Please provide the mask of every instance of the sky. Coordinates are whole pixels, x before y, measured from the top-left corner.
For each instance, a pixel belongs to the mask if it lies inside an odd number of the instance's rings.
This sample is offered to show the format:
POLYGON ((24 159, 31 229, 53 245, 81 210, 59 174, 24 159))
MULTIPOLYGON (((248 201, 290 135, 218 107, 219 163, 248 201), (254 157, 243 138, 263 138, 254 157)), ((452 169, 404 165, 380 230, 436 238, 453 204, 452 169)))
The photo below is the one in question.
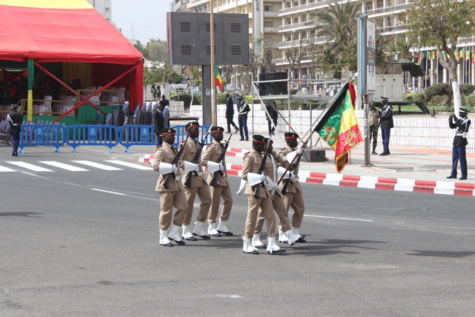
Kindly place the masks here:
POLYGON ((123 35, 129 39, 135 39, 139 41, 143 44, 146 44, 150 38, 166 40, 166 15, 170 8, 171 0, 111 0, 112 21, 122 32, 123 35))

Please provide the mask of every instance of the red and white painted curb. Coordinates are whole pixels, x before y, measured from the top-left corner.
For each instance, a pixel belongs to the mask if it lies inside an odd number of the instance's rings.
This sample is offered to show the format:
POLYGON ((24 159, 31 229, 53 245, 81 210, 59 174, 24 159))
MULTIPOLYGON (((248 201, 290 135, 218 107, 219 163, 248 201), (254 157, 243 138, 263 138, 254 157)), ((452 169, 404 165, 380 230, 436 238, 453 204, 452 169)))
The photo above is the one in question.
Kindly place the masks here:
MULTIPOLYGON (((299 171, 300 183, 323 184, 321 185, 341 186, 374 189, 392 190, 396 191, 417 192, 438 194, 451 195, 475 196, 475 184, 471 183, 452 182, 442 181, 428 181, 398 178, 391 178, 371 176, 362 176, 346 175, 323 173, 304 171, 299 171)), ((242 176, 242 165, 236 164, 227 164, 227 175, 242 176)), ((150 164, 153 159, 154 155, 146 155, 138 161, 145 163, 150 164)), ((243 156, 247 150, 235 149, 231 149, 230 153, 237 154, 233 156, 243 156)))

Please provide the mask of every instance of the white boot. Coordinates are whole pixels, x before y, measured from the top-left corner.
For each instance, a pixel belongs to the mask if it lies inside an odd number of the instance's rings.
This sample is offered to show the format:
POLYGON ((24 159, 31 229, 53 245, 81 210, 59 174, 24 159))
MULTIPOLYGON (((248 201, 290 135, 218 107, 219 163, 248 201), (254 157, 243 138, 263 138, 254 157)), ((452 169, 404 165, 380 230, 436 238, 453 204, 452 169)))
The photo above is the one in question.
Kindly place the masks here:
POLYGON ((264 248, 266 247, 260 239, 260 234, 254 234, 251 242, 253 247, 258 248, 264 248))
POLYGON ((161 229, 159 230, 160 234, 160 245, 165 246, 172 247, 173 245, 168 238, 168 234, 167 230, 161 230, 161 229))
POLYGON ((217 224, 215 223, 209 223, 208 230, 208 235, 216 237, 220 237, 221 236, 217 230, 217 228, 216 230, 217 224))
POLYGON ((190 230, 189 226, 183 225, 182 226, 183 231, 182 236, 184 240, 194 241, 198 241, 197 240, 192 234, 190 230))
POLYGON ((182 240, 180 232, 180 227, 173 224, 172 223, 170 233, 168 234, 168 238, 173 241, 174 241, 178 244, 184 245, 186 243, 182 240))
POLYGON ((204 227, 204 222, 195 221, 195 226, 192 233, 193 233, 193 235, 199 236, 205 240, 210 239, 210 235, 209 237, 206 232, 203 227, 204 227))
POLYGON ((286 252, 286 250, 285 249, 281 249, 275 242, 275 237, 268 237, 267 242, 267 253, 272 254, 281 254, 286 252))
POLYGON ((305 237, 305 235, 301 235, 298 228, 293 228, 293 235, 292 239, 299 243, 304 243, 306 242, 305 237))
POLYGON ((251 239, 249 238, 243 237, 243 253, 250 254, 257 254, 258 256, 259 252, 252 246, 251 242, 251 239))
MULTIPOLYGON (((285 234, 287 237, 291 237, 287 239, 288 244, 291 245, 295 244, 296 239, 298 239, 298 237, 293 234, 293 230, 291 229, 287 231, 286 230, 285 234)), ((280 237, 279 240, 280 242, 280 237)))
POLYGON ((226 226, 226 221, 222 221, 220 218, 218 224, 217 228, 217 232, 228 236, 232 236, 233 234, 234 233, 230 232, 226 226))
POLYGON ((287 232, 283 232, 280 228, 279 231, 279 242, 284 242, 282 243, 288 242, 288 238, 287 234, 288 230, 287 232))

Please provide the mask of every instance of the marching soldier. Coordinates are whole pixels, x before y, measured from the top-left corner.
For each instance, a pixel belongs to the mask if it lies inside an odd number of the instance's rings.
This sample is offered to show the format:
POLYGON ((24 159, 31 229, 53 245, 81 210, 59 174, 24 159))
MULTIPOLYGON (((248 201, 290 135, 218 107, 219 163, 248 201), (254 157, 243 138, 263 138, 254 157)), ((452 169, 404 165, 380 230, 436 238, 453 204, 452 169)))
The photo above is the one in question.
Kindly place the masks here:
POLYGON ((180 153, 173 145, 175 138, 176 130, 169 128, 164 128, 160 134, 164 140, 163 145, 156 150, 152 169, 160 173, 155 190, 159 192, 160 198, 160 214, 159 218, 160 238, 160 245, 170 247, 174 245, 169 240, 175 241, 178 244, 183 245, 186 243, 181 239, 180 227, 183 222, 184 215, 186 207, 186 197, 183 191, 183 186, 180 181, 181 175, 176 163, 178 161, 180 153), (172 221, 172 210, 175 205, 176 211, 173 217, 173 224, 172 221), (170 233, 167 232, 171 225, 170 233))
MULTIPOLYGON (((291 223, 295 240, 295 242, 306 243, 305 236, 300 234, 299 230, 301 226, 304 214, 305 208, 302 189, 298 179, 299 166, 298 165, 291 171, 289 171, 289 177, 290 179, 284 197, 284 202, 286 206, 287 216, 291 207, 295 211, 291 219, 291 223)), ((280 156, 286 156, 290 153, 296 150, 298 142, 297 143, 298 134, 291 132, 286 132, 284 135, 287 146, 278 153, 280 156)), ((279 230, 279 242, 287 242, 288 238, 287 234, 281 230, 279 230)), ((285 169, 292 163, 287 160, 282 165, 285 169)), ((284 182, 281 182, 281 189, 283 188, 284 182)))
POLYGON ((252 150, 244 156, 243 164, 242 179, 248 183, 245 189, 245 193, 248 199, 248 210, 245 227, 245 233, 243 237, 243 252, 247 254, 259 254, 256 248, 252 246, 251 240, 255 231, 256 222, 259 208, 262 208, 262 213, 268 224, 268 241, 267 252, 271 254, 277 253, 278 255, 286 251, 279 248, 275 242, 275 218, 270 194, 268 189, 265 185, 266 178, 265 163, 262 162, 268 156, 261 154, 265 153, 267 144, 269 140, 260 135, 254 135, 252 150))
POLYGON ((221 234, 231 236, 234 234, 228 230, 226 223, 229 219, 233 203, 233 201, 230 184, 226 172, 225 154, 226 148, 221 142, 223 138, 224 127, 212 126, 210 132, 213 137, 213 143, 208 146, 202 160, 202 164, 207 167, 210 171, 208 178, 208 182, 210 186, 212 202, 208 221, 209 221, 208 234, 212 236, 218 236, 221 234), (220 201, 222 197, 224 202, 219 222, 216 227, 216 221, 218 216, 220 201), (214 166, 219 170, 215 171, 211 166, 212 162, 216 163, 214 166))
MULTIPOLYGON (((283 198, 283 196, 277 183, 278 179, 277 170, 277 165, 284 163, 285 158, 276 153, 273 149, 273 142, 271 139, 268 147, 269 159, 266 163, 266 170, 265 174, 268 175, 273 185, 272 189, 270 190, 272 205, 279 218, 282 229, 290 238, 288 241, 289 245, 294 245, 294 237, 288 216, 288 213, 283 198)), ((260 239, 260 235, 263 227, 265 218, 262 213, 262 209, 259 210, 256 227, 252 240, 252 245, 257 248, 265 248, 265 246, 260 239)), ((275 223, 267 223, 267 227, 271 226, 275 226, 275 223)))
MULTIPOLYGON (((192 219, 194 202, 197 193, 201 202, 196 224, 202 223, 206 220, 211 204, 211 199, 209 187, 203 177, 203 173, 201 163, 201 155, 202 145, 195 140, 199 135, 199 123, 195 121, 185 124, 185 129, 188 134, 187 142, 179 145, 179 150, 184 147, 183 153, 178 166, 188 172, 182 179, 184 186, 187 206, 182 226, 183 231, 182 235, 185 240, 198 241, 191 232, 189 227, 192 219)), ((199 225, 194 229, 194 233, 204 239, 210 238, 199 225)))

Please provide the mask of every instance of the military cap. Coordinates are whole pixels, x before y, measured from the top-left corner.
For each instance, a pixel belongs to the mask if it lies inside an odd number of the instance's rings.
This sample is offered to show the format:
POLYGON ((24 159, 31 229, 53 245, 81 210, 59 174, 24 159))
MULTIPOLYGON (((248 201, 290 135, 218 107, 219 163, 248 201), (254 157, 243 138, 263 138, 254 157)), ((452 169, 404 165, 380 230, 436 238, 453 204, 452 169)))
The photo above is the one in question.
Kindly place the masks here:
POLYGON ((261 135, 253 135, 253 141, 255 142, 262 143, 266 143, 270 140, 269 139, 261 135))
POLYGON ((464 114, 469 113, 469 111, 465 109, 461 108, 460 108, 459 112, 462 113, 466 113, 464 114))
POLYGON ((190 121, 192 122, 188 122, 185 126, 185 130, 187 131, 192 127, 196 126, 199 127, 199 123, 196 121, 190 121))
POLYGON ((170 128, 165 128, 161 130, 160 133, 161 135, 168 134, 176 134, 176 131, 174 129, 170 128))
POLYGON ((299 135, 297 133, 291 132, 287 132, 285 133, 284 134, 285 138, 299 138, 299 135))
POLYGON ((224 128, 219 126, 211 126, 210 131, 211 132, 224 132, 224 128))
POLYGON ((387 100, 390 98, 382 96, 381 95, 381 100, 387 100))

